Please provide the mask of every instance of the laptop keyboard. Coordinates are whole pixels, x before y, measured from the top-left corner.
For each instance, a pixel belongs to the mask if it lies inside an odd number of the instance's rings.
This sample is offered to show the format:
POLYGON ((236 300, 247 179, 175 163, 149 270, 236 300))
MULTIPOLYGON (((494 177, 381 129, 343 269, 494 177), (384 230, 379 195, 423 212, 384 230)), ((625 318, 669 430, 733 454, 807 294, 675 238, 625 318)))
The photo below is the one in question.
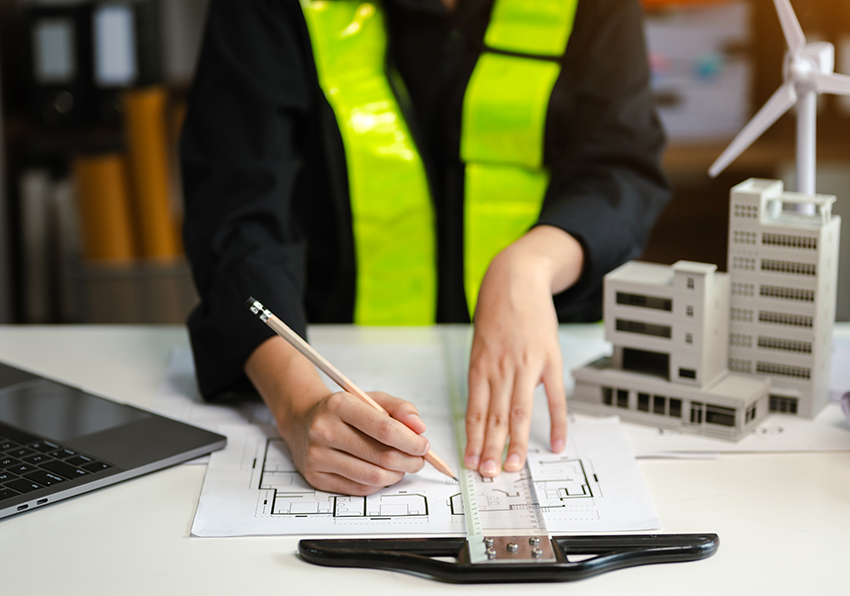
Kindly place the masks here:
POLYGON ((4 500, 47 487, 53 486, 73 479, 90 475, 114 467, 110 464, 73 450, 52 441, 45 440, 17 431, 11 431, 0 427, 0 507, 4 500), (6 437, 13 434, 14 438, 6 437))

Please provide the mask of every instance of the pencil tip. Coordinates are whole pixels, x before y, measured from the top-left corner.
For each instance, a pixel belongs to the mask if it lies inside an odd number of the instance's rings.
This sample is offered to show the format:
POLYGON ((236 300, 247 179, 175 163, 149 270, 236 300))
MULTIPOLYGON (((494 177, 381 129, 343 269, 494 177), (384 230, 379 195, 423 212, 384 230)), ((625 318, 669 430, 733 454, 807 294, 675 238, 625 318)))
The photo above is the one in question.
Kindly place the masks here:
POLYGON ((452 477, 454 481, 459 482, 459 479, 455 476, 452 477))

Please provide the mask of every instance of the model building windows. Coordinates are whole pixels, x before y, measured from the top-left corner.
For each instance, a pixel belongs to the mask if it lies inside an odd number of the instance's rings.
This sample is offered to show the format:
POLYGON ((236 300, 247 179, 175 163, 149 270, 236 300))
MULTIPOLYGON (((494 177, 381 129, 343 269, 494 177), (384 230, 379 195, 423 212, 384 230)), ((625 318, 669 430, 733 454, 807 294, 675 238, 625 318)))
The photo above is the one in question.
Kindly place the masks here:
POLYGON ((770 298, 799 301, 814 302, 815 298, 815 291, 811 290, 778 286, 760 285, 760 296, 770 298))
MULTIPOLYGON (((759 322, 771 324, 799 327, 804 327, 813 328, 813 317, 811 316, 764 311, 759 311, 759 322)), ((734 321, 734 312, 733 319, 734 321)))
POLYGON ((649 412, 650 408, 649 406, 650 402, 650 398, 649 394, 645 393, 638 393, 637 410, 645 412, 649 412))
POLYGON ((603 404, 608 405, 613 405, 613 389, 610 387, 602 387, 602 400, 603 404))
POLYGON ((689 305, 687 306, 686 307, 686 316, 691 317, 693 317, 694 313, 693 306, 689 305))
POLYGON ((617 304, 668 311, 672 311, 672 299, 621 292, 616 292, 616 302, 617 304))
POLYGON ((817 250, 817 237, 807 237, 801 236, 764 233, 762 237, 762 244, 790 248, 796 248, 812 250, 817 250))
POLYGON ((653 399, 653 414, 663 415, 665 414, 666 406, 666 398, 662 396, 655 395, 653 399))
POLYGON ((632 348, 623 348, 623 356, 622 369, 625 370, 658 376, 665 379, 669 379, 669 354, 645 350, 641 350, 632 348))
POLYGON ((762 271, 796 275, 813 276, 817 276, 817 269, 816 264, 774 260, 765 260, 762 261, 761 267, 762 271))
POLYGON ((798 401, 796 398, 774 395, 770 395, 769 408, 771 412, 776 412, 792 414, 798 414, 798 401))
POLYGON ((748 423, 756 418, 757 410, 757 404, 752 404, 747 410, 745 416, 745 423, 748 423))
POLYGON ((691 406, 690 419, 691 424, 702 424, 703 418, 703 404, 699 402, 691 402, 691 406))
POLYGON ((687 368, 679 368, 679 377, 682 378, 696 380, 697 374, 696 370, 687 368))
POLYGON ((688 279, 687 277, 687 287, 690 291, 695 289, 695 285, 694 278, 689 277, 688 279))
POLYGON ((689 332, 685 334, 685 343, 689 344, 693 344, 693 334, 689 332))
POLYGON ((620 408, 629 408, 629 390, 619 389, 617 391, 617 406, 620 408))
POLYGON ((616 319, 615 326, 617 331, 647 335, 665 338, 671 338, 672 334, 672 328, 668 326, 629 320, 620 319, 616 319))
POLYGON ((671 398, 669 401, 669 416, 679 418, 681 418, 682 412, 682 400, 675 398, 671 398))
POLYGON ((772 375, 778 375, 807 380, 811 378, 811 368, 773 363, 769 363, 758 361, 755 372, 772 375))
POLYGON ((723 426, 734 427, 735 423, 736 409, 707 404, 705 410, 705 417, 706 423, 714 424, 723 426))

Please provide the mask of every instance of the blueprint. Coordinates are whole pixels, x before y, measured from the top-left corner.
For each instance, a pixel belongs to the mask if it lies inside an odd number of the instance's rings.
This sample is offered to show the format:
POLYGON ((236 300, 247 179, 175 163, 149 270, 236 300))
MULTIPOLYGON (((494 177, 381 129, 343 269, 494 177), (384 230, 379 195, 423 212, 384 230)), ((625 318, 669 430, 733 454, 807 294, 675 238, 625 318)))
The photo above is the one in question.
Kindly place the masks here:
MULTIPOLYGON (((271 424, 219 425, 218 430, 228 436, 228 447, 212 455, 192 530, 195 536, 228 536, 274 534, 371 534, 378 535, 419 534, 464 535, 466 529, 460 485, 428 466, 415 475, 408 475, 399 483, 368 497, 355 497, 315 490, 297 473, 287 447, 271 424)), ((571 424, 565 451, 555 455, 548 450, 549 420, 545 395, 536 395, 528 461, 530 470, 550 532, 656 530, 660 524, 631 449, 617 419, 594 419, 571 424)), ((452 376, 465 374, 468 328, 451 331, 439 327, 412 330, 361 328, 352 327, 312 336, 313 346, 363 390, 381 390, 413 402, 427 426, 426 435, 433 451, 443 457, 454 470, 459 468, 454 416, 450 395, 463 382, 452 376)), ((478 503, 497 511, 514 505, 521 472, 484 480, 479 475, 476 487, 478 503)))
MULTIPOLYGON (((306 483, 293 465, 287 447, 272 427, 240 425, 226 430, 231 442, 227 450, 216 452, 212 456, 192 530, 194 536, 283 535, 381 535, 414 534, 465 535, 465 519, 459 484, 428 467, 414 475, 407 475, 400 483, 365 498, 317 491, 306 483)), ((548 530, 553 533, 652 530, 660 527, 650 496, 617 419, 598 419, 572 425, 566 451, 557 455, 535 446, 529 456, 529 468, 548 530)), ((515 485, 522 480, 525 472, 505 473, 494 479, 476 478, 476 496, 481 509, 498 512, 525 503, 515 485)), ((441 433, 433 425, 427 433, 434 449, 449 457, 457 451, 444 443, 451 442, 451 432, 441 433)), ((456 458, 447 458, 449 465, 457 466, 456 458)))

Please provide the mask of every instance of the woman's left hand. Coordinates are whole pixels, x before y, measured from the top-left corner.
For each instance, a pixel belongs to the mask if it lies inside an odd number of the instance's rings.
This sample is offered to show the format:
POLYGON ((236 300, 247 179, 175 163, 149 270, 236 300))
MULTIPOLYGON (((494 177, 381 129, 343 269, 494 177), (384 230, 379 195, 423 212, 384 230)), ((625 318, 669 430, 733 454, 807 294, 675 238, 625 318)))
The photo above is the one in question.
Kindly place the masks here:
POLYGON ((466 418, 467 443, 465 455, 465 467, 491 477, 500 473, 506 438, 511 437, 504 468, 507 472, 522 469, 526 458, 534 392, 537 385, 543 382, 548 399, 551 421, 551 447, 554 452, 563 451, 566 439, 566 400, 563 379, 563 368, 558 338, 558 322, 552 296, 575 283, 581 272, 583 252, 580 244, 566 232, 550 226, 538 226, 496 256, 489 267, 481 286, 475 313, 475 328, 469 368, 469 396, 466 418))

